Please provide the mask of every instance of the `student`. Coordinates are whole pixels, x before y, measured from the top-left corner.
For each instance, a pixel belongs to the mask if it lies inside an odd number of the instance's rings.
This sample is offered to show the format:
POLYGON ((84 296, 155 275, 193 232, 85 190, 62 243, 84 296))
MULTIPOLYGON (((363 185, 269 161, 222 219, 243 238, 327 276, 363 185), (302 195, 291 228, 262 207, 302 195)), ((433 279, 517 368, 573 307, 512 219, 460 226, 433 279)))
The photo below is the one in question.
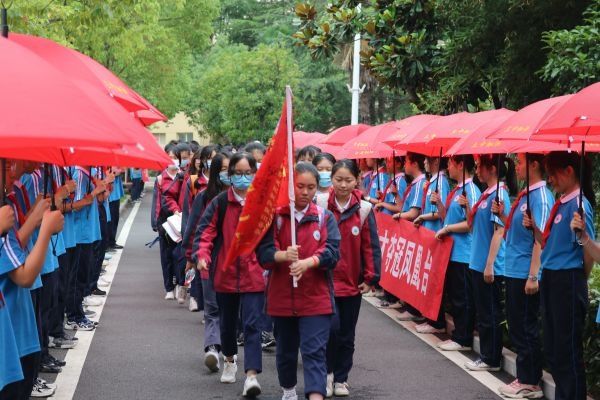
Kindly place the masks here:
POLYGON ((364 196, 368 195, 368 188, 370 187, 370 183, 372 178, 372 170, 367 163, 367 159, 358 159, 359 167, 361 172, 361 176, 359 184, 360 189, 364 196))
POLYGON ((142 176, 142 172, 140 168, 129 168, 129 176, 131 180, 131 188, 130 186, 131 200, 132 202, 136 202, 140 200, 140 196, 141 192, 140 189, 142 176))
POLYGON ((299 162, 306 162, 311 163, 314 158, 317 154, 321 153, 321 149, 315 146, 311 145, 307 146, 306 146, 299 150, 298 154, 296 158, 298 163, 299 162))
POLYGON ((361 192, 357 188, 360 172, 355 162, 347 159, 338 161, 332 169, 333 191, 327 202, 327 207, 337 221, 341 237, 340 248, 340 258, 333 273, 336 312, 333 319, 333 324, 327 349, 328 374, 327 379, 327 397, 336 396, 349 396, 348 376, 353 364, 355 333, 363 294, 368 293, 379 280, 381 264, 381 250, 375 217, 371 204, 361 199, 361 192))
POLYGON ((312 163, 316 168, 319 174, 319 178, 318 189, 315 197, 317 204, 322 206, 327 204, 332 184, 332 170, 336 161, 334 156, 328 153, 321 153, 316 155, 312 162, 312 163))
POLYGON ((437 205, 431 201, 432 194, 437 193, 440 197, 439 202, 444 204, 450 190, 449 183, 444 171, 447 167, 448 162, 447 158, 427 157, 425 165, 425 168, 431 178, 424 184, 424 197, 422 201, 422 213, 412 222, 417 226, 421 226, 435 232, 442 228, 442 219, 438 210, 437 205))
MULTIPOLYGON (((93 246, 94 265, 93 270, 90 276, 89 291, 92 296, 105 297, 107 292, 99 288, 99 286, 108 286, 109 282, 101 276, 102 268, 107 250, 108 250, 109 226, 111 219, 110 209, 108 201, 110 194, 110 187, 114 181, 114 174, 108 172, 102 167, 92 168, 94 179, 94 184, 101 184, 105 187, 105 191, 97 196, 100 233, 100 240, 96 241, 93 246)), ((90 310, 88 316, 95 314, 90 310)))
POLYGON ((273 317, 277 342, 276 359, 279 382, 283 390, 282 400, 297 400, 296 387, 297 382, 298 352, 299 348, 303 361, 305 396, 311 400, 323 399, 326 394, 327 373, 326 348, 330 332, 332 316, 335 312, 332 273, 339 259, 340 234, 334 217, 331 212, 318 206, 312 202, 317 189, 319 177, 317 170, 312 164, 298 163, 295 168, 294 184, 295 192, 295 209, 293 213, 296 222, 297 246, 291 246, 291 213, 289 207, 284 207, 277 212, 271 228, 266 234, 257 248, 256 253, 262 266, 269 271, 266 308, 267 313, 273 317), (294 288, 294 278, 298 284, 294 288))
POLYGON ((389 175, 394 177, 389 182, 383 192, 383 200, 375 205, 375 209, 376 211, 380 210, 386 214, 393 215, 402 211, 402 197, 408 185, 407 177, 404 172, 404 157, 397 156, 393 158, 386 159, 386 169, 389 175))
MULTIPOLYGON (((425 169, 425 156, 417 153, 408 152, 406 156, 404 169, 406 174, 413 178, 410 184, 406 189, 402 196, 402 211, 392 216, 395 219, 401 219, 412 222, 420 215, 423 206, 424 190, 426 181, 426 177, 424 173, 425 169)), ((422 319, 420 312, 410 305, 405 303, 404 309, 397 318, 401 321, 417 320, 422 319)), ((389 307, 400 309, 398 302, 389 307)))
MULTIPOLYGON (((533 232, 523 227, 523 215, 530 212, 537 226, 545 226, 554 202, 553 196, 543 179, 544 169, 544 155, 530 154, 527 163, 525 154, 517 154, 516 170, 518 179, 524 181, 529 175, 529 197, 526 189, 522 190, 511 207, 508 217, 500 216, 505 226, 506 249, 505 254, 506 313, 510 339, 517 353, 517 378, 511 383, 500 387, 499 392, 503 395, 511 397, 536 398, 544 396, 539 383, 542 377, 542 358, 539 334, 539 315, 540 311, 539 280, 541 276, 540 263, 541 245, 535 242, 533 232)), ((496 213, 505 205, 493 203, 492 213, 496 213)))
POLYGON ((114 175, 114 179, 108 200, 111 218, 108 231, 109 233, 109 250, 116 250, 124 248, 116 243, 116 242, 120 212, 120 201, 124 194, 122 176, 123 170, 117 167, 112 167, 111 171, 114 175))
POLYGON ((501 323, 503 318, 502 303, 502 281, 505 274, 504 261, 505 247, 504 238, 504 224, 499 216, 492 213, 492 202, 501 201, 503 205, 499 214, 509 215, 509 192, 516 193, 516 180, 513 160, 503 155, 479 155, 477 167, 477 174, 481 182, 488 187, 470 211, 468 222, 473 234, 473 245, 471 252, 469 267, 471 272, 476 310, 477 324, 480 339, 481 353, 480 358, 466 363, 465 368, 474 371, 498 371, 501 367, 502 345, 502 332, 501 323), (498 179, 506 178, 506 184, 500 183, 500 190, 496 198, 498 179))
POLYGON ((254 254, 237 258, 231 265, 223 265, 232 241, 245 202, 248 189, 256 173, 256 163, 250 154, 243 152, 234 154, 230 161, 228 171, 232 185, 230 189, 214 198, 205 210, 198 228, 192 253, 199 270, 210 270, 217 296, 219 312, 221 343, 224 360, 224 366, 221 378, 221 383, 232 383, 236 382, 237 362, 237 321, 241 306, 241 313, 244 336, 244 367, 246 378, 242 396, 255 397, 261 393, 261 388, 256 376, 262 371, 261 325, 265 285, 261 269, 254 254))
MULTIPOLYGON (((196 196, 182 241, 185 245, 187 262, 186 270, 195 269, 197 264, 193 261, 192 248, 201 218, 208 204, 219 194, 227 190, 232 185, 228 172, 230 155, 221 153, 213 157, 209 175, 208 184, 205 190, 196 196)), ((205 365, 212 372, 218 372, 220 368, 219 355, 221 348, 221 343, 219 323, 219 312, 213 280, 207 271, 196 271, 195 279, 203 281, 200 285, 204 302, 204 337, 205 365)))
MULTIPOLYGON (((447 270, 444 290, 451 305, 451 314, 453 318, 454 328, 450 339, 437 344, 442 351, 466 351, 472 349, 473 335, 475 320, 475 308, 473 296, 473 288, 469 265, 472 242, 472 235, 467 222, 467 209, 473 207, 481 195, 479 188, 473 183, 473 174, 475 163, 472 155, 451 156, 448 165, 448 172, 451 179, 455 180, 458 184, 449 194, 446 200, 443 204, 439 193, 433 193, 430 200, 436 204, 439 213, 444 220, 444 226, 436 232, 436 239, 441 240, 447 236, 453 237, 453 245, 447 270)), ((436 321, 429 321, 429 327, 423 325, 420 329, 420 333, 435 333, 445 329, 446 325, 443 301, 436 321)))
POLYGON ((266 152, 266 148, 263 144, 258 141, 255 141, 250 143, 245 146, 244 151, 250 154, 256 161, 257 165, 257 169, 259 169, 266 152))
POLYGON ((375 205, 382 201, 384 197, 383 193, 387 187, 389 179, 383 159, 366 159, 367 166, 372 169, 370 182, 364 199, 374 205, 375 205))
POLYGON ((571 230, 569 221, 582 203, 585 223, 585 232, 589 238, 595 237, 594 218, 595 196, 593 191, 591 174, 593 167, 589 159, 585 159, 584 181, 580 183, 580 155, 574 152, 550 152, 546 159, 546 170, 554 190, 561 195, 552 208, 546 225, 543 229, 534 224, 531 218, 524 216, 523 224, 536 230, 536 240, 541 242, 542 249, 541 260, 543 272, 543 278, 540 284, 545 354, 556 385, 555 396, 557 400, 574 399, 586 399, 587 391, 583 350, 583 331, 588 305, 588 292, 587 279, 593 266, 593 261, 588 251, 584 251, 576 233, 571 230), (584 196, 580 199, 580 185, 582 185, 584 196))
MULTIPOLYGON (((0 255, 0 291, 3 296, 3 304, 9 315, 20 361, 23 379, 6 385, 0 393, 0 399, 28 399, 32 391, 40 359, 40 349, 39 336, 30 288, 39 287, 41 283, 39 275, 42 269, 52 235, 61 231, 63 226, 63 218, 60 211, 49 212, 50 199, 39 199, 26 218, 23 209, 10 199, 9 201, 16 216, 14 227, 2 239, 2 251, 0 255), (41 225, 35 245, 31 245, 30 238, 36 228, 41 225)), ((22 161, 16 161, 7 173, 10 182, 6 186, 10 187, 12 182, 24 170, 22 161)))

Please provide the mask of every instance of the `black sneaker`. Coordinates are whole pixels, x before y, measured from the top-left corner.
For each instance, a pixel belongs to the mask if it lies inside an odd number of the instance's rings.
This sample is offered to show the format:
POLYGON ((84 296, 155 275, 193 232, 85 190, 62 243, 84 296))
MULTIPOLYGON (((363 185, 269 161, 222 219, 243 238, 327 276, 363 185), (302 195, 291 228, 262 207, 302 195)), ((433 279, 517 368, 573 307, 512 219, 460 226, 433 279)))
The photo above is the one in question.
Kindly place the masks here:
POLYGON ((66 361, 57 359, 53 355, 49 355, 47 360, 53 363, 58 366, 62 367, 66 366, 66 361))
POLYGON ((272 333, 263 331, 261 334, 262 343, 261 345, 263 349, 269 348, 275 346, 276 342, 274 337, 272 333))
POLYGON ((123 246, 116 244, 112 246, 111 245, 111 249, 116 250, 120 250, 124 248, 123 246))
POLYGON ((244 334, 242 333, 240 333, 237 338, 237 345, 240 346, 244 346, 244 334))
POLYGON ((47 373, 58 373, 62 372, 62 368, 59 366, 48 360, 45 360, 41 362, 40 367, 40 372, 47 373))
POLYGON ((91 294, 93 296, 106 296, 107 292, 97 288, 93 290, 91 294))

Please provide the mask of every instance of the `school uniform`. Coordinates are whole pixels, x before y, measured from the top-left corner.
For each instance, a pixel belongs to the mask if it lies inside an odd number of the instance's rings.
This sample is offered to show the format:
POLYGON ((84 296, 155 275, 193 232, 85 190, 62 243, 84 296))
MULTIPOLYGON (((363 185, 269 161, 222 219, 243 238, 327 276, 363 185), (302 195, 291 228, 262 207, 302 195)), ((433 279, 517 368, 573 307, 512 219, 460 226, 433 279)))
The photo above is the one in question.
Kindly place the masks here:
POLYGON ((390 179, 388 174, 386 173, 385 168, 381 167, 377 172, 371 172, 371 178, 368 189, 368 196, 374 199, 378 199, 377 193, 383 193, 388 184, 390 179))
MULTIPOLYGON (((442 170, 439 174, 435 173, 425 185, 424 189, 425 193, 422 205, 422 214, 427 214, 436 213, 439 217, 437 206, 431 203, 431 194, 437 191, 440 196, 442 203, 445 203, 450 189, 447 177, 442 170)), ((423 221, 422 226, 434 232, 436 232, 441 229, 443 225, 441 218, 440 219, 423 221)))
POLYGON ((366 172, 361 175, 361 179, 362 191, 366 194, 364 195, 369 195, 370 186, 371 186, 372 175, 372 171, 371 170, 366 172))
MULTIPOLYGON (((24 249, 16 236, 21 223, 17 221, 14 228, 9 231, 2 239, 2 250, 0 254, 0 291, 3 295, 6 309, 9 314, 22 372, 23 379, 8 389, 10 399, 28 399, 32 390, 40 359, 40 346, 38 325, 32 300, 31 290, 41 286, 41 280, 38 276, 32 288, 26 288, 16 285, 10 278, 9 273, 25 264, 31 241, 24 249)), ((12 204, 16 216, 23 211, 18 210, 16 204, 12 204)), ((14 373, 15 365, 11 369, 14 373)))
POLYGON ((141 191, 141 187, 142 173, 141 169, 135 168, 129 168, 129 175, 132 182, 130 191, 131 193, 131 200, 134 201, 140 198, 141 191))
MULTIPOLYGON (((572 399, 585 399, 587 390, 583 354, 583 331, 588 305, 588 287, 583 268, 583 247, 578 244, 576 234, 570 228, 570 221, 579 207, 579 189, 563 196, 554 204, 544 230, 541 259, 543 271, 541 285, 542 310, 544 334, 544 350, 556 385, 555 400, 572 399)), ((583 203, 586 231, 590 238, 595 238, 594 213, 589 201, 584 196, 583 203)))
MULTIPOLYGON (((454 324, 454 329, 451 336, 451 340, 465 347, 472 347, 475 321, 475 307, 473 295, 473 287, 471 274, 469 270, 470 255, 473 237, 472 233, 469 231, 464 233, 453 232, 448 235, 453 239, 453 245, 447 270, 444 288, 448 297, 454 324)), ((446 214, 443 225, 451 225, 467 221, 466 209, 457 202, 462 194, 464 185, 464 194, 471 208, 475 205, 481 194, 479 188, 474 184, 472 179, 467 179, 464 183, 458 184, 449 194, 445 202, 446 214)), ((445 319, 443 307, 441 307, 439 316, 435 327, 445 327, 445 319)))
MULTIPOLYGON (((3 390, 7 385, 20 381, 24 379, 21 367, 19 353, 14 334, 14 332, 5 297, 1 289, 0 291, 0 400, 8 399, 10 388, 6 389, 6 394, 3 390)), ((0 264, 0 280, 4 280, 8 268, 4 267, 0 264)))
POLYGON ((112 189, 108 199, 111 218, 108 231, 109 235, 108 242, 109 247, 113 247, 117 244, 116 242, 120 212, 120 200, 124 195, 124 191, 122 179, 122 175, 117 175, 114 180, 112 184, 112 189))
POLYGON ((254 370, 259 374, 262 370, 261 326, 265 284, 260 266, 254 254, 239 257, 230 265, 223 265, 235 236, 235 231, 242 211, 244 200, 231 188, 213 199, 204 211, 196 235, 192 255, 194 262, 205 260, 210 267, 210 276, 212 277, 218 303, 222 352, 227 358, 237 354, 237 318, 241 310, 242 323, 244 336, 244 363, 245 371, 254 370))
MULTIPOLYGON (((88 290, 90 294, 98 288, 97 284, 102 270, 102 266, 109 242, 109 224, 111 220, 111 217, 108 198, 105 198, 102 202, 98 202, 98 222, 100 230, 100 239, 93 243, 93 258, 94 262, 88 286, 88 290)), ((104 179, 105 176, 103 167, 92 168, 92 175, 96 177, 96 179, 104 179)))
POLYGON ((291 243, 290 207, 283 207, 276 213, 275 220, 257 248, 256 253, 263 268, 269 271, 267 287, 266 312, 273 317, 277 344, 276 359, 279 382, 283 388, 292 388, 296 386, 297 380, 298 348, 302 354, 304 374, 305 394, 318 393, 326 396, 326 349, 331 327, 331 317, 335 310, 332 273, 340 257, 339 245, 340 241, 340 234, 335 218, 330 212, 312 203, 302 212, 295 212, 297 239, 300 260, 315 255, 319 260, 319 267, 310 269, 305 272, 295 288, 289 272, 289 263, 275 263, 275 251, 285 251, 291 243))
POLYGON ((340 258, 333 272, 333 277, 336 311, 333 318, 332 325, 327 351, 328 373, 334 373, 334 382, 341 383, 347 382, 349 373, 353 364, 353 357, 355 346, 355 333, 359 315, 362 298, 358 285, 364 282, 373 287, 379 282, 381 265, 381 251, 375 216, 369 204, 361 200, 361 192, 355 189, 346 205, 339 204, 333 193, 329 198, 328 207, 336 219, 342 239, 340 243, 340 258), (363 221, 363 207, 367 207, 369 211, 363 221))
MULTIPOLYGON (((529 295, 525 293, 525 287, 529 275, 534 239, 533 231, 526 229, 523 225, 523 217, 527 210, 527 191, 523 190, 512 205, 506 225, 505 231, 506 245, 505 258, 506 310, 510 341, 513 345, 517 353, 517 377, 521 384, 538 385, 542 375, 542 361, 539 318, 540 314, 540 293, 529 295)), ((544 180, 529 187, 529 210, 537 227, 545 227, 554 201, 553 195, 546 185, 544 180)), ((540 271, 538 278, 542 276, 540 271)))
MULTIPOLYGON (((505 274, 504 264, 505 244, 502 239, 494 264, 494 282, 489 284, 484 281, 484 272, 486 265, 491 241, 495 231, 495 225, 504 226, 502 220, 491 212, 492 203, 495 199, 496 193, 496 184, 486 190, 474 206, 469 217, 470 224, 472 228, 473 240, 469 265, 472 279, 477 320, 477 329, 480 337, 481 359, 488 365, 494 367, 500 366, 502 349, 502 334, 501 323, 503 319, 503 314, 501 301, 502 297, 502 281, 505 274)), ((499 195, 500 201, 504 202, 504 214, 508 216, 509 210, 510 198, 502 183, 499 195)))
MULTIPOLYGON (((408 185, 405 174, 403 173, 397 173, 395 176, 393 181, 391 180, 384 191, 384 202, 395 205, 396 203, 396 194, 391 193, 392 185, 395 184, 397 193, 401 196, 405 191, 408 185)), ((386 214, 391 215, 395 213, 382 207, 381 211, 386 214)))

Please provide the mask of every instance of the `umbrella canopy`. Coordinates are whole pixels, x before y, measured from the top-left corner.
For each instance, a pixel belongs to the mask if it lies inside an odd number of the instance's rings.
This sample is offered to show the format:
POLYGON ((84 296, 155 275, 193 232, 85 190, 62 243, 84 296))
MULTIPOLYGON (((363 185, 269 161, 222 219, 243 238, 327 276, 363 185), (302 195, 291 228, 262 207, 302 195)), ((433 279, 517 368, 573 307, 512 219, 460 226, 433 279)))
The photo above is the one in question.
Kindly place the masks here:
POLYGON ((317 145, 328 136, 324 134, 316 132, 309 132, 297 131, 293 133, 294 147, 297 149, 307 146, 312 145, 317 145))
POLYGON ((89 95, 48 63, 24 48, 4 38, 0 38, 0 85, 3 94, 0 98, 0 147, 9 148, 25 148, 34 145, 40 147, 73 146, 99 146, 113 148, 126 144, 135 144, 135 135, 129 134, 97 107, 89 95))
POLYGON ((393 126, 396 130, 392 133, 388 134, 381 138, 384 143, 393 147, 395 145, 399 142, 417 133, 434 120, 442 117, 435 115, 422 114, 411 116, 395 122, 393 126))
POLYGON ((341 146, 357 136, 361 133, 370 128, 370 126, 365 124, 358 124, 356 125, 352 125, 340 127, 328 134, 326 138, 320 143, 331 145, 341 146))
POLYGON ((345 157, 353 159, 362 158, 381 158, 391 156, 393 152, 392 147, 382 141, 383 137, 394 134, 396 130, 397 121, 394 121, 372 127, 366 130, 356 137, 352 139, 342 146, 345 157))
POLYGON ((111 97, 124 107, 128 112, 144 111, 141 117, 143 123, 148 124, 159 121, 166 121, 166 117, 127 85, 109 70, 91 58, 76 51, 44 38, 14 33, 9 36, 9 40, 14 42, 34 53, 62 72, 71 79, 75 81, 84 81, 96 88, 106 95, 111 97))

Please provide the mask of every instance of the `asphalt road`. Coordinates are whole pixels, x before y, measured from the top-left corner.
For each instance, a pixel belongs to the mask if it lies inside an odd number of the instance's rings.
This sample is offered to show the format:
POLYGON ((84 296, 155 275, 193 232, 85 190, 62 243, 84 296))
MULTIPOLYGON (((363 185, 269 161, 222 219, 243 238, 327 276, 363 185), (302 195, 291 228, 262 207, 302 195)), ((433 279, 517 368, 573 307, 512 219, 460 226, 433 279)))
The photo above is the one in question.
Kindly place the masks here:
MULTIPOLYGON (((149 250, 144 244, 152 240, 155 235, 149 224, 150 196, 146 196, 135 220, 104 310, 83 368, 74 398, 83 400, 184 399, 241 399, 243 379, 240 367, 237 384, 229 385, 220 384, 218 374, 210 374, 203 364, 203 336, 202 313, 190 313, 186 307, 164 300, 158 245, 149 250)), ((443 356, 364 301, 358 327, 354 370, 350 374, 351 399, 499 399, 496 395, 443 356)), ((281 399, 281 394, 276 375, 274 351, 263 353, 264 372, 258 377, 263 389, 262 400, 281 399)), ((302 373, 300 368, 298 392, 302 393, 302 373)), ((240 365, 243 365, 243 351, 240 351, 240 365)))

